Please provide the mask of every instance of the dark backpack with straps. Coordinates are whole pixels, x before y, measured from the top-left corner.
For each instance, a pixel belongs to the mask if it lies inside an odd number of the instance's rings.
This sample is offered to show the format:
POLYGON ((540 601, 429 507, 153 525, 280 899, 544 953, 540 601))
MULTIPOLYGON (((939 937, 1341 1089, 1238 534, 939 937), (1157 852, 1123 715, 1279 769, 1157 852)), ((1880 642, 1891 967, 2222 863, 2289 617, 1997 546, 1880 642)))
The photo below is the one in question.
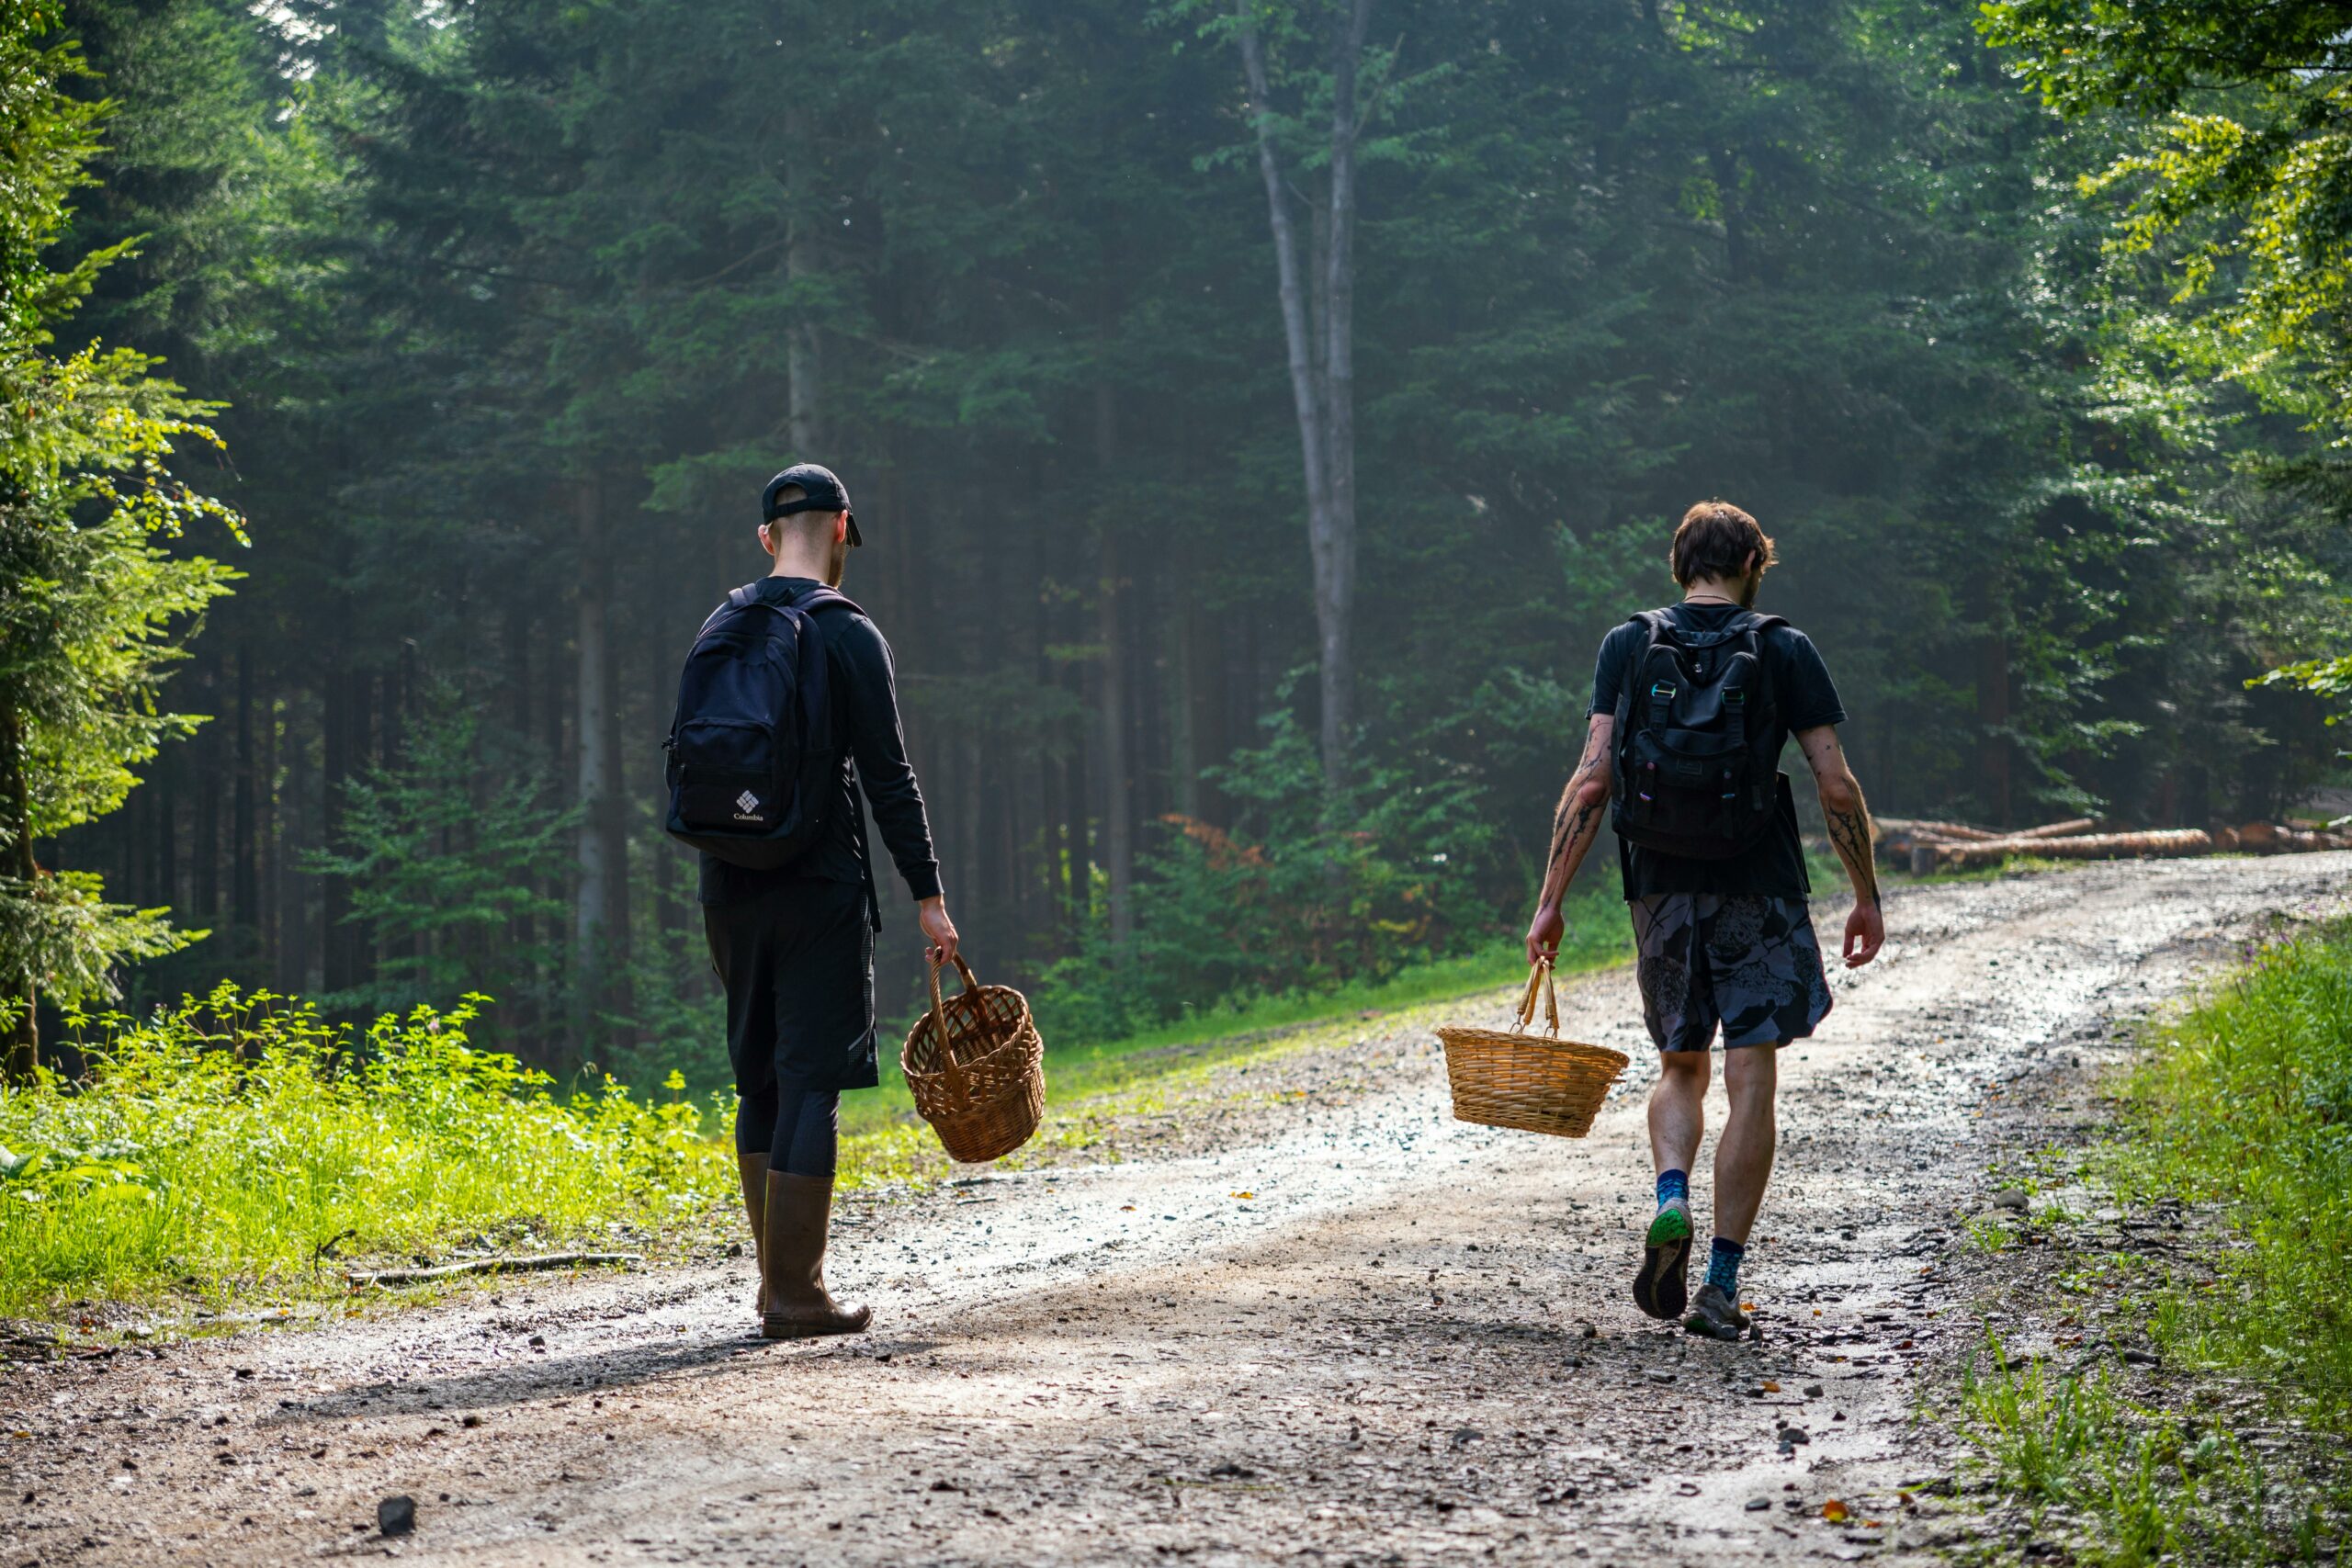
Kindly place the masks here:
POLYGON ((832 589, 819 587, 781 602, 765 596, 752 584, 736 589, 702 626, 685 660, 668 740, 666 829, 676 840, 736 865, 764 870, 786 865, 815 845, 836 798, 842 755, 833 722, 823 637, 812 611, 825 604, 856 605, 832 589))
POLYGON ((1632 618, 1645 628, 1645 642, 1630 661, 1617 705, 1611 827, 1620 838, 1645 848, 1685 858, 1724 859, 1751 848, 1773 822, 1778 807, 1777 757, 1767 752, 1777 734, 1771 684, 1762 659, 1760 635, 1784 620, 1744 610, 1717 630, 1700 631, 1679 626, 1666 611, 1648 611, 1632 618))

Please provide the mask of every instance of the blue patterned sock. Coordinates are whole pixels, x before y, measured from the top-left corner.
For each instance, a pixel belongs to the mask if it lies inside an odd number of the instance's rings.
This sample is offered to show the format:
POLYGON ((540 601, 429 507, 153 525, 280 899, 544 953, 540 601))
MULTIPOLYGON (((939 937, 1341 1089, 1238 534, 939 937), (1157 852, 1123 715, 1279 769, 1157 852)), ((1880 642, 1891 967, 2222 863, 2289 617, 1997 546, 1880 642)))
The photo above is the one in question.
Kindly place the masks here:
POLYGON ((1687 1201, 1689 1191, 1688 1173, 1680 1169, 1670 1169, 1657 1176, 1657 1202, 1661 1209, 1673 1201, 1681 1200, 1687 1201))
POLYGON ((1738 1272, 1745 1250, 1745 1246, 1717 1235, 1713 1239, 1706 1280, 1707 1283, 1717 1287, 1736 1303, 1738 1272))

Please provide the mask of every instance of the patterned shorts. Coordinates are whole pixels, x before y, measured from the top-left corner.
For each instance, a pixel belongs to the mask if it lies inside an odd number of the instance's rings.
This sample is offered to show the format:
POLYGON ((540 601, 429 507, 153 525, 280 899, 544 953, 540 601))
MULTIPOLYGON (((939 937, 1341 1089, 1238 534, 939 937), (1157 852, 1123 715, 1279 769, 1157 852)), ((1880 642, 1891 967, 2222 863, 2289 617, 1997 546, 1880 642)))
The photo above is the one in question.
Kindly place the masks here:
POLYGON ((1726 1048, 1774 1043, 1809 1036, 1832 1007, 1818 943, 1804 900, 1758 895, 1668 894, 1642 897, 1629 903, 1638 953, 1638 978, 1648 1031, 1661 1052, 1707 1051, 1720 1022, 1726 1048))

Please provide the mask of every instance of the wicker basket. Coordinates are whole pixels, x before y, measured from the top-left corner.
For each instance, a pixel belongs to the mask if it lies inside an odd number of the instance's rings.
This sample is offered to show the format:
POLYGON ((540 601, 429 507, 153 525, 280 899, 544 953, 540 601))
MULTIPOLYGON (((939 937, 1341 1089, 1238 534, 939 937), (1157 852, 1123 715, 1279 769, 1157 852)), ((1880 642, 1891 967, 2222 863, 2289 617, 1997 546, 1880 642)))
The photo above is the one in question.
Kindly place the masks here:
POLYGON ((965 985, 960 995, 942 998, 939 964, 930 966, 931 1010, 911 1030, 901 1050, 901 1069, 918 1110, 932 1125, 953 1160, 965 1163, 989 1162, 1017 1149, 1034 1134, 1041 1118, 1044 1100, 1043 1045, 1025 997, 1009 987, 980 985, 960 955, 954 960, 965 985))
POLYGON ((1511 1032, 1464 1027, 1440 1028, 1456 1120, 1569 1137, 1587 1134, 1610 1088, 1627 1066, 1629 1057, 1612 1049, 1558 1039, 1559 1014, 1548 961, 1533 967, 1511 1032), (1530 1033, 1540 991, 1545 1002, 1549 1036, 1530 1033))

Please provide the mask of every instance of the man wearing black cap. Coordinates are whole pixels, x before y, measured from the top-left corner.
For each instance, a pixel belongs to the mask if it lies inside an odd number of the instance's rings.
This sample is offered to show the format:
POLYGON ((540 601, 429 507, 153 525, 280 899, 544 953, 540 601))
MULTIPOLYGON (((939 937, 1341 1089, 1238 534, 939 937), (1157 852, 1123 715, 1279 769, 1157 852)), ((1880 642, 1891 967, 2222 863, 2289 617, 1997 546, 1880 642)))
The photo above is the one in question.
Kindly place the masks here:
MULTIPOLYGON (((876 626, 851 602, 829 595, 809 609, 821 636, 844 766, 821 839, 801 857, 775 870, 754 870, 703 854, 699 891, 714 964, 727 990, 729 1043, 739 1094, 737 1141, 743 1196, 760 1261, 762 1332, 773 1338, 861 1331, 871 1322, 870 1308, 834 1302, 822 1272, 835 1168, 839 1091, 877 1083, 872 956, 880 914, 858 788, 870 804, 884 843, 919 907, 918 919, 935 963, 954 957, 959 938, 945 910, 923 799, 905 751, 889 648, 876 626)), ((752 594, 783 604, 841 583, 848 550, 863 543, 844 486, 827 468, 801 463, 775 476, 763 491, 759 540, 775 563, 752 594)))

